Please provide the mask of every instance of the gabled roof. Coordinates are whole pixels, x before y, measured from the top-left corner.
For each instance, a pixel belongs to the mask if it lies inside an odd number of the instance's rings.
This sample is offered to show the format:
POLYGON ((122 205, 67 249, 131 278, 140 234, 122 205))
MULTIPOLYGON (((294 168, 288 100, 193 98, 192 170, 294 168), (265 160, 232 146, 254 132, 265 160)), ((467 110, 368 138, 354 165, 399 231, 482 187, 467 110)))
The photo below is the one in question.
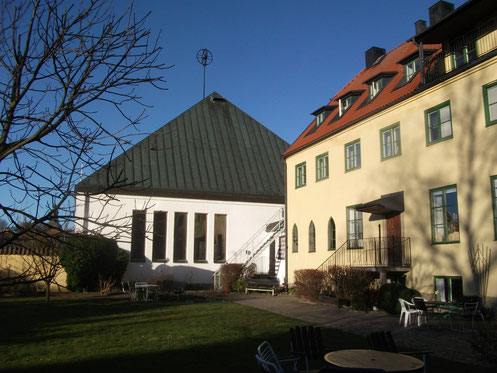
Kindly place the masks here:
MULTIPOLYGON (((322 140, 356 123, 361 120, 382 110, 393 104, 406 98, 414 92, 421 82, 421 77, 418 72, 408 83, 403 84, 404 74, 404 66, 401 62, 405 61, 406 57, 414 55, 418 48, 413 42, 407 41, 385 55, 379 62, 368 69, 364 69, 358 74, 341 90, 335 95, 328 105, 338 107, 340 98, 346 97, 352 93, 361 95, 346 112, 339 118, 337 109, 333 110, 326 120, 316 129, 314 120, 287 150, 284 155, 286 157, 322 140), (395 74, 390 82, 369 102, 369 92, 367 83, 383 74, 395 74)), ((424 45, 425 50, 441 49, 441 45, 424 45)))
POLYGON ((86 178, 75 187, 77 192, 98 193, 111 186, 110 193, 149 196, 157 196, 280 203, 284 203, 284 164, 281 156, 289 144, 220 95, 215 92, 210 95, 113 160, 106 166, 86 178), (121 181, 118 185, 113 185, 117 179, 121 181))

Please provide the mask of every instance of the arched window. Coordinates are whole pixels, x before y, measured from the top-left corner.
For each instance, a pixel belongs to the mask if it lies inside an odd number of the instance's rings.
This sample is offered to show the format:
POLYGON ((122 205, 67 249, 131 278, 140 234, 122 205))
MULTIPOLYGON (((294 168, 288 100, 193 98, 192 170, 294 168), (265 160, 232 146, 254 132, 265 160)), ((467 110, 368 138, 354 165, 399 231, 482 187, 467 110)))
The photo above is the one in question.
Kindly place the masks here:
POLYGON ((298 229, 296 225, 293 226, 292 237, 292 252, 298 252, 298 229))
POLYGON ((315 236, 316 238, 315 227, 313 221, 311 221, 309 227, 309 252, 315 252, 316 250, 316 243, 315 236))
POLYGON ((336 248, 336 232, 335 223, 332 217, 330 217, 328 227, 328 250, 335 250, 336 248))

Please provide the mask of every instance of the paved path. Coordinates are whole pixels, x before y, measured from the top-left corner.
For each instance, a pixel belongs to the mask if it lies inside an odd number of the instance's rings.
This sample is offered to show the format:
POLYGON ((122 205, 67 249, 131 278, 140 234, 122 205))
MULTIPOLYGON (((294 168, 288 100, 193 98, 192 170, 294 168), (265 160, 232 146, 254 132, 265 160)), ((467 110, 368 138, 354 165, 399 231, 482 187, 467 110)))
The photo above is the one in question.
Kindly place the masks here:
POLYGON ((397 344, 405 349, 414 350, 428 350, 433 351, 433 355, 452 360, 478 365, 484 365, 474 354, 471 347, 471 333, 461 333, 450 330, 447 324, 440 328, 435 324, 428 327, 419 327, 413 326, 405 328, 398 325, 398 317, 380 311, 366 312, 337 309, 336 305, 318 304, 305 301, 291 295, 281 294, 274 297, 264 294, 232 294, 228 298, 234 302, 279 314, 314 324, 341 330, 364 336, 375 331, 387 330, 391 331, 397 344))

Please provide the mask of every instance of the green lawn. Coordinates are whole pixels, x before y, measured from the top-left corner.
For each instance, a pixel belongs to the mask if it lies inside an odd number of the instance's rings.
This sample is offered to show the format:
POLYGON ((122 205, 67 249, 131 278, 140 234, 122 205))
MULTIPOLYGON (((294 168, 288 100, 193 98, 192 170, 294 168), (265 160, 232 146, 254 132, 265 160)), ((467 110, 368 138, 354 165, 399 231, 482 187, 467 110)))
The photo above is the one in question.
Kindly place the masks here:
MULTIPOLYGON (((280 355, 288 352, 288 329, 303 322, 232 303, 196 301, 133 303, 124 298, 110 297, 71 299, 56 296, 48 307, 41 298, 0 298, 0 371, 31 372, 182 372, 257 372, 254 356, 258 344, 264 340, 269 340, 280 355)), ((323 334, 326 343, 336 348, 365 348, 365 340, 361 337, 331 329, 324 329, 323 334)), ((460 371, 453 368, 462 366, 440 360, 435 366, 445 368, 437 371, 460 371)))

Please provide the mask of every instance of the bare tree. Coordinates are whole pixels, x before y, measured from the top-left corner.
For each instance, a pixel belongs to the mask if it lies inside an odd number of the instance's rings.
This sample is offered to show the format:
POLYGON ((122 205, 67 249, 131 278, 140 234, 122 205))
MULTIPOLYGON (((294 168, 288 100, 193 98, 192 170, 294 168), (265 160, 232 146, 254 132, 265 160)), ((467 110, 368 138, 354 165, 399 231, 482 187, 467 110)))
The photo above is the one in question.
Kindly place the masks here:
MULTIPOLYGON (((95 0, 85 1, 27 0, 23 1, 1 0, 0 32, 0 88, 1 110, 0 161, 0 186, 2 193, 10 193, 10 201, 0 203, 2 216, 14 230, 14 234, 0 242, 0 247, 10 244, 27 232, 40 225, 48 225, 57 212, 60 225, 74 224, 74 209, 71 203, 75 184, 79 179, 81 168, 90 171, 98 169, 109 162, 115 148, 129 144, 126 136, 142 117, 144 106, 136 90, 140 86, 147 84, 162 90, 164 65, 157 60, 161 50, 145 23, 147 17, 136 19, 131 7, 119 15, 113 14, 113 3, 95 0), (100 113, 109 107, 121 115, 125 123, 117 129, 101 122, 100 113)), ((109 188, 127 182, 118 178, 113 180, 109 188)))

